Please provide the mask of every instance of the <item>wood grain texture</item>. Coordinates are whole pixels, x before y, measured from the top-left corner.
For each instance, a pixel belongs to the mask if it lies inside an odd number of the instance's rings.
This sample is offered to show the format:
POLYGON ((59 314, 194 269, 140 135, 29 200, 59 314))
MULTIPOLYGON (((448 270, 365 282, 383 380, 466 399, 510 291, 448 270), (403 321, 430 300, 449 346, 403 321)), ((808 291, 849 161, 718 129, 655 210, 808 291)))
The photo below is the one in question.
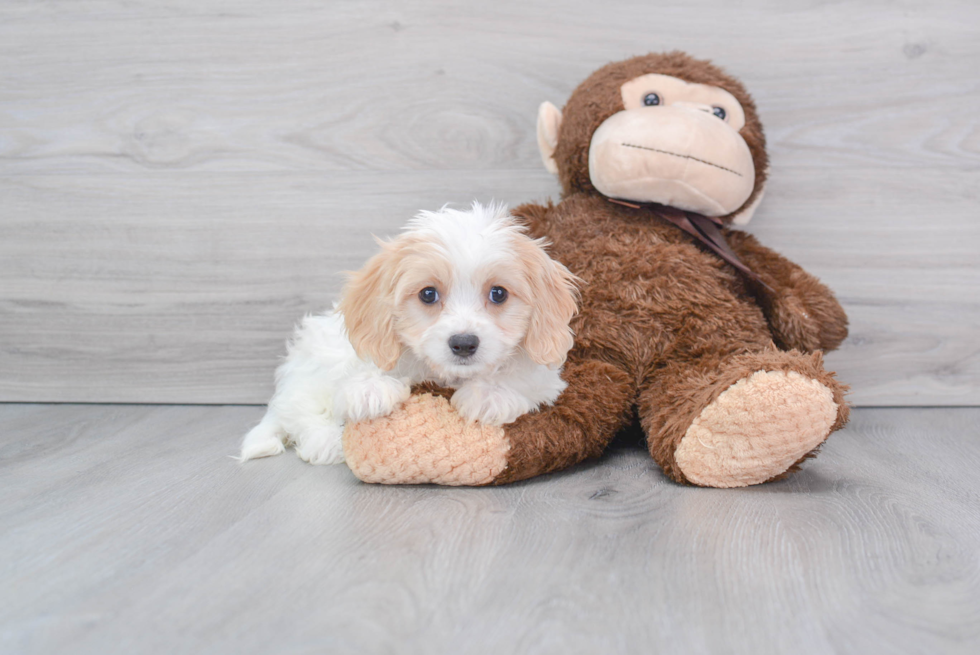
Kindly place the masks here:
POLYGON ((809 1, 724 3, 716 0, 661 2, 554 3, 507 0, 492 3, 436 1, 319 3, 314 0, 289 0, 277 3, 174 0, 153 4, 85 0, 73 2, 5 2, 0 30, 5 127, 4 168, 12 172, 144 171, 148 169, 235 170, 368 170, 541 169, 533 129, 536 108, 545 98, 560 104, 596 66, 634 54, 678 48, 715 60, 743 79, 760 103, 777 165, 975 166, 980 163, 978 117, 964 108, 980 100, 975 72, 980 46, 980 7, 970 0, 831 3, 809 1))
POLYGON ((979 408, 858 409, 849 427, 830 439, 820 457, 786 482, 739 490, 684 488, 667 481, 639 445, 623 444, 599 461, 524 483, 485 489, 371 486, 357 482, 345 467, 312 467, 290 454, 241 465, 226 457, 260 414, 259 408, 0 405, 0 555, 0 643, 5 653, 281 652, 382 653, 862 653, 892 652, 975 653, 980 647, 980 481, 979 408))
POLYGON ((770 139, 773 182, 751 231, 822 277, 837 291, 852 318, 852 338, 829 361, 853 387, 852 402, 861 405, 980 405, 980 223, 980 115, 969 108, 980 105, 980 6, 973 2, 687 2, 647 3, 423 2, 167 2, 150 4, 83 0, 75 2, 8 2, 0 6, 0 401, 265 402, 271 389, 271 372, 294 320, 329 303, 339 286, 337 271, 356 267, 372 250, 369 232, 391 233, 418 209, 493 197, 514 204, 556 195, 556 183, 541 169, 533 132, 536 107, 545 98, 560 104, 580 80, 601 63, 650 50, 680 48, 717 61, 744 80, 756 98, 770 139))

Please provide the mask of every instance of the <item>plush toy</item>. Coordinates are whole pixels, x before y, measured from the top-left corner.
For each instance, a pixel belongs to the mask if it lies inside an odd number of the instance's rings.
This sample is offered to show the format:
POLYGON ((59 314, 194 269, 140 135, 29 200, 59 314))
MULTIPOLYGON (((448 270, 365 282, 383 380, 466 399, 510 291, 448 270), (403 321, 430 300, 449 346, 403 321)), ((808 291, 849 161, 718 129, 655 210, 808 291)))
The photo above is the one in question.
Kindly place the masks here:
POLYGON ((388 417, 347 426, 344 444, 348 465, 361 480, 384 483, 502 484, 552 472, 600 455, 618 431, 636 419, 646 435, 650 454, 672 480, 704 486, 739 487, 779 479, 793 471, 848 419, 844 386, 822 367, 822 352, 836 348, 847 335, 847 317, 831 292, 810 274, 730 225, 747 222, 762 196, 767 170, 765 141, 754 103, 742 84, 708 62, 676 52, 638 57, 601 67, 577 88, 562 111, 545 102, 538 115, 538 140, 545 166, 559 177, 563 191, 559 204, 525 205, 514 210, 534 236, 551 240, 550 253, 581 278, 581 310, 572 324, 576 337, 562 375, 569 385, 556 403, 499 428, 466 423, 454 414, 442 389, 419 389, 403 407, 388 417))

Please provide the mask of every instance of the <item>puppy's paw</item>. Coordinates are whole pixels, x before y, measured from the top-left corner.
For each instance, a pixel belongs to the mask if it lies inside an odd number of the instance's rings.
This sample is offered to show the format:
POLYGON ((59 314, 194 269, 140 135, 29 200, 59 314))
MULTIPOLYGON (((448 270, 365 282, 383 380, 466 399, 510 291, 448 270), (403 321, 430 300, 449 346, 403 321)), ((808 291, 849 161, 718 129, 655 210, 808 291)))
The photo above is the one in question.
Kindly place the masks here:
POLYGON ((396 378, 387 376, 370 376, 351 380, 344 389, 344 399, 346 403, 346 410, 340 415, 346 415, 348 420, 354 422, 387 416, 408 399, 410 392, 410 387, 402 381, 396 378))
POLYGON ((477 381, 469 381, 458 389, 451 398, 451 404, 461 416, 471 421, 477 421, 489 425, 502 425, 511 423, 524 414, 537 407, 524 396, 512 389, 491 382, 477 381))
POLYGON ((301 459, 315 465, 324 465, 342 463, 344 458, 342 439, 344 429, 338 425, 327 425, 306 430, 302 434, 295 438, 295 451, 301 459))
POLYGON ((273 421, 264 420, 260 424, 253 428, 246 436, 243 441, 238 461, 243 462, 253 459, 278 455, 285 450, 284 443, 285 433, 279 425, 273 421))

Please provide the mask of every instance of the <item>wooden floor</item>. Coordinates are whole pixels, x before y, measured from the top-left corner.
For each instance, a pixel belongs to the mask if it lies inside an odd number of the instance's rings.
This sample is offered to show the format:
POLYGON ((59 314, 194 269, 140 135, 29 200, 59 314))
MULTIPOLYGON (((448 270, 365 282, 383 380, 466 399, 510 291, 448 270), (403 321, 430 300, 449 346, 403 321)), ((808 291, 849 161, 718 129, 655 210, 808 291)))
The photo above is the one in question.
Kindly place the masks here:
POLYGON ((0 651, 7 653, 814 653, 980 653, 980 408, 857 409, 851 422, 802 473, 785 482, 738 491, 683 488, 669 482, 635 444, 625 442, 598 463, 504 488, 383 487, 360 484, 344 466, 313 468, 291 454, 241 465, 230 458, 242 433, 262 414, 259 407, 0 405, 0 651))

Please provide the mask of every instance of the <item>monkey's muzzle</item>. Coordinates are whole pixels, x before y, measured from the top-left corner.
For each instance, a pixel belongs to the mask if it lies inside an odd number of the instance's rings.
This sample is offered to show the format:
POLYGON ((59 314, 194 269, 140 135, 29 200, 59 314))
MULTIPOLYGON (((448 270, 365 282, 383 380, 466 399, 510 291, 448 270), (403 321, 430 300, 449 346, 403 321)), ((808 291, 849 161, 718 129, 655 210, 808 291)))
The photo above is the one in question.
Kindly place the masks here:
POLYGON ((741 135, 729 125, 712 114, 689 107, 666 106, 621 111, 604 121, 592 136, 589 153, 589 177, 597 190, 606 196, 645 203, 654 202, 711 216, 724 216, 741 207, 753 192, 755 173, 750 150, 741 135))

